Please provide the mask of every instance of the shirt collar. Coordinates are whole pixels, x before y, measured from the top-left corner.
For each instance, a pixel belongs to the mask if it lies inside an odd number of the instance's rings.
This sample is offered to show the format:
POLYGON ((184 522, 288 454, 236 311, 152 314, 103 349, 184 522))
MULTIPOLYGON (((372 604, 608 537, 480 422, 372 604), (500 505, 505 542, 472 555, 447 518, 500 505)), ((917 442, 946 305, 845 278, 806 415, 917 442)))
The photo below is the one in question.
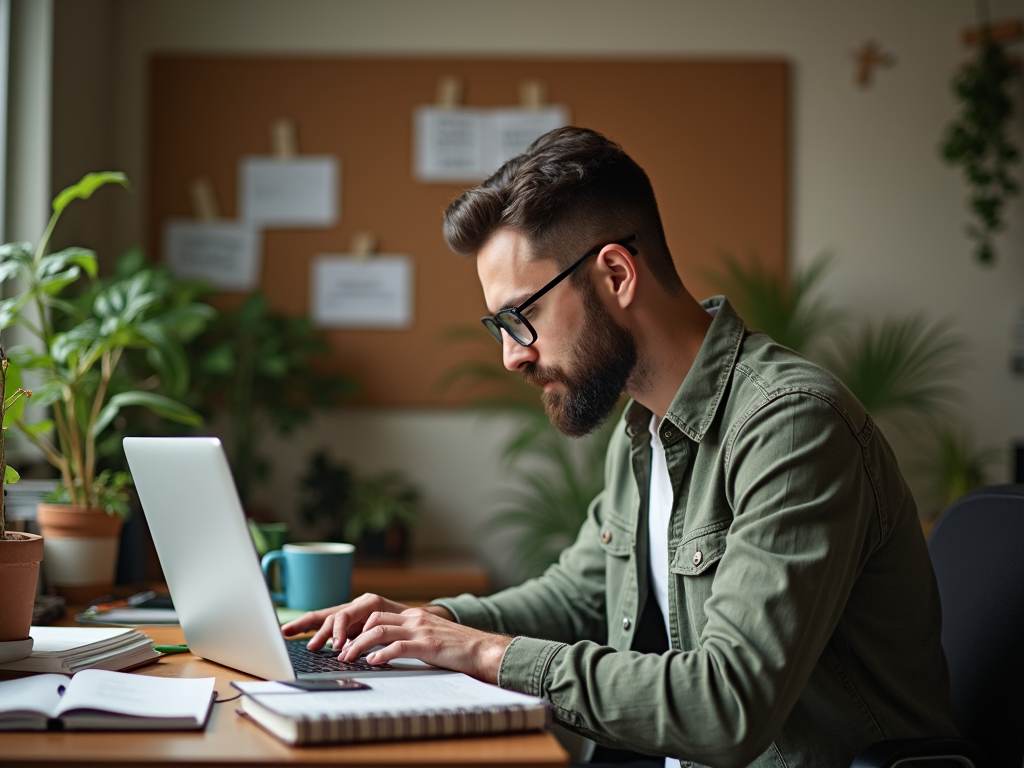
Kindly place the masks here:
MULTIPOLYGON (((717 310, 694 362, 673 399, 665 418, 693 441, 700 442, 714 418, 734 369, 745 330, 742 320, 724 297, 716 296, 700 302, 705 309, 717 310)), ((632 400, 626 411, 627 434, 635 440, 649 434, 651 411, 632 400)))

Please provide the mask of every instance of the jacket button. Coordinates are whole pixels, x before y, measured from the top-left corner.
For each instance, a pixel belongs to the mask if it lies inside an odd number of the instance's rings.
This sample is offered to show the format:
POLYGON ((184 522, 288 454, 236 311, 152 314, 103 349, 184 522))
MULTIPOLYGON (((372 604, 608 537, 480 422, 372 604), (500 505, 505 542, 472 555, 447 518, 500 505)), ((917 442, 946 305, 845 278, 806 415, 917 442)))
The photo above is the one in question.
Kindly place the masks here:
POLYGON ((693 557, 693 562, 694 566, 699 566, 703 558, 701 550, 697 550, 693 557))
POLYGON ((623 617, 622 624, 623 630, 628 631, 631 626, 631 620, 627 617, 623 617))
POLYGON ((670 429, 666 429, 664 433, 664 438, 667 439, 672 439, 674 436, 674 431, 670 429))
POLYGON ((602 542, 606 544, 610 542, 612 535, 611 531, 608 529, 604 529, 601 534, 601 538, 602 542))

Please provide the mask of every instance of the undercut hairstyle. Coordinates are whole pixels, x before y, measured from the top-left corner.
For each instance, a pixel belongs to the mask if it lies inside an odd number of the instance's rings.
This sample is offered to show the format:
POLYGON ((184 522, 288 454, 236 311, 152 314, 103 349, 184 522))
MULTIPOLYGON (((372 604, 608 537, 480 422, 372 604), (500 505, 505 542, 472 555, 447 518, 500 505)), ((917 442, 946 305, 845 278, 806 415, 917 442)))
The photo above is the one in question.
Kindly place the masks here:
MULTIPOLYGON (((589 250, 636 234, 635 245, 656 280, 668 293, 677 294, 683 287, 668 248, 653 188, 644 170, 615 143, 593 130, 565 126, 542 135, 522 154, 511 159, 481 185, 466 191, 449 205, 444 215, 443 233, 449 248, 461 256, 474 257, 498 230, 509 229, 525 237, 534 258, 553 260, 561 271, 589 250)), ((579 270, 568 278, 579 286, 584 278, 579 270)))

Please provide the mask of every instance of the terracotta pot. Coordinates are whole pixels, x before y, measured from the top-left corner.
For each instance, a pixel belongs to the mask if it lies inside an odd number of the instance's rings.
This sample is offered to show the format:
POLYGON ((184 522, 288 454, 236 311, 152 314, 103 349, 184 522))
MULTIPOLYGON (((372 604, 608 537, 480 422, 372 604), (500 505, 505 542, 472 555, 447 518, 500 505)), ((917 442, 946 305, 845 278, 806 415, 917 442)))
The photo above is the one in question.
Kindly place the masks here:
POLYGON ((47 583, 71 603, 81 603, 93 598, 109 594, 113 585, 116 566, 119 536, 122 524, 120 518, 99 508, 57 504, 38 504, 37 518, 44 540, 44 574, 47 583))
POLYGON ((44 544, 41 536, 25 533, 8 533, 6 539, 0 540, 0 643, 25 640, 29 636, 40 562, 44 555, 44 544))

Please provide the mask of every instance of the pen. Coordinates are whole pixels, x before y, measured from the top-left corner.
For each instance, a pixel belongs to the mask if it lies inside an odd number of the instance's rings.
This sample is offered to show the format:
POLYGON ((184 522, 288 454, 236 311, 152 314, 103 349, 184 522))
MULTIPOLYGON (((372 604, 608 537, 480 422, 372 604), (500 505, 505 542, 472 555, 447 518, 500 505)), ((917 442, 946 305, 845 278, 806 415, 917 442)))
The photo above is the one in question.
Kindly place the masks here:
POLYGON ((184 644, 178 645, 154 645, 153 647, 155 651, 166 654, 170 654, 188 652, 189 650, 188 646, 184 644))

